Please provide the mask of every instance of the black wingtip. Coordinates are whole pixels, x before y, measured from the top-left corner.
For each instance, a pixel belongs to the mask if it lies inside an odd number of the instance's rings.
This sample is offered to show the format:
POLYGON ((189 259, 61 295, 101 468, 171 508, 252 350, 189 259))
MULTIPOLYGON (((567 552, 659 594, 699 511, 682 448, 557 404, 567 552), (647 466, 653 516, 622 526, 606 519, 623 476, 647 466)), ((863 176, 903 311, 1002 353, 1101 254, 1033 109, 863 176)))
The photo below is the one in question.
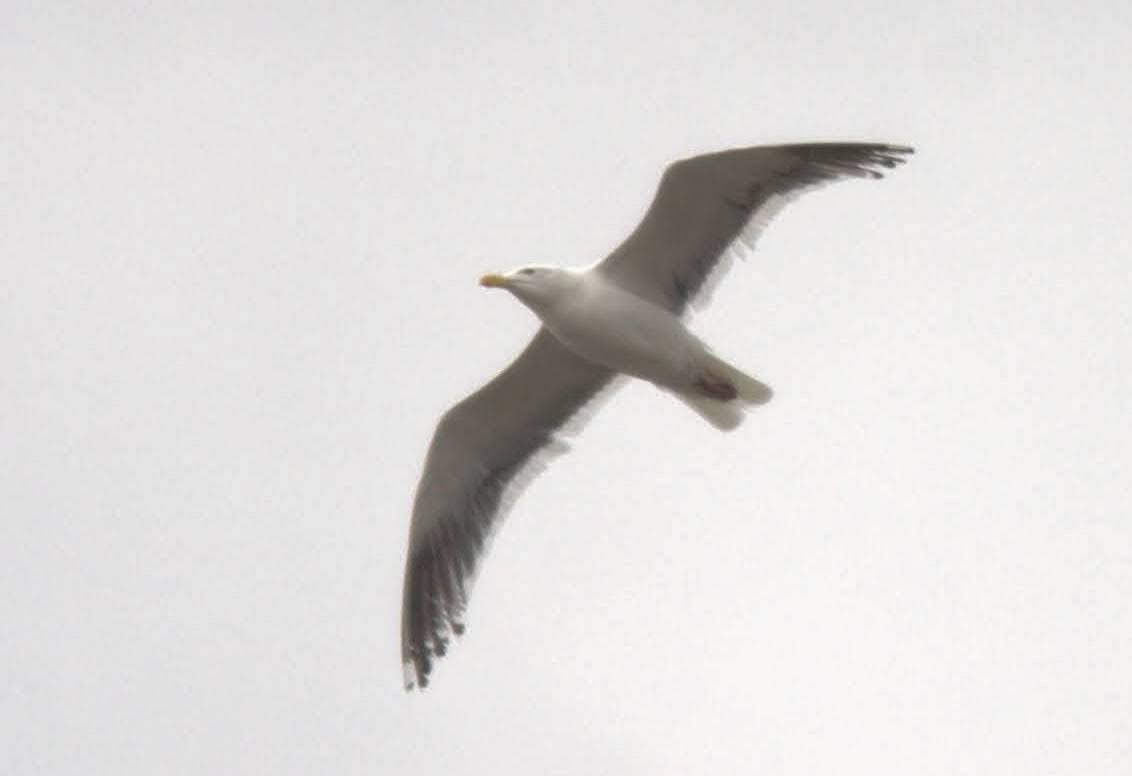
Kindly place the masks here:
POLYGON ((845 176, 875 179, 883 178, 885 171, 893 169, 907 161, 907 156, 916 152, 913 147, 904 145, 873 143, 820 143, 791 146, 791 150, 806 164, 811 166, 819 177, 828 178, 845 176))
POLYGON ((414 655, 402 664, 404 689, 407 693, 417 690, 425 690, 429 684, 429 678, 432 668, 432 661, 428 654, 423 655, 414 655))

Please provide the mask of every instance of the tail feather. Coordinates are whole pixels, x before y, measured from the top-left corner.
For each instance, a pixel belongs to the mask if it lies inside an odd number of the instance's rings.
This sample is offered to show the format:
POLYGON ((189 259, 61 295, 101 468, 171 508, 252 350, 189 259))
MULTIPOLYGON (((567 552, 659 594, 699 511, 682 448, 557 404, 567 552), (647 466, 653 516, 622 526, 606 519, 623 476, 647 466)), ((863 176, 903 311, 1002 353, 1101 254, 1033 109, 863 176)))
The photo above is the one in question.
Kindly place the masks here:
POLYGON ((685 389, 676 391, 675 395, 719 430, 732 430, 742 423, 747 406, 766 404, 772 398, 773 392, 770 387, 710 353, 705 353, 702 371, 693 384, 685 389))
POLYGON ((767 404, 773 396, 773 390, 767 385, 712 354, 708 353, 705 357, 707 371, 725 380, 733 385, 737 394, 737 400, 746 404, 757 405, 767 404))
POLYGON ((742 405, 735 401, 722 401, 690 390, 686 391, 674 392, 674 395, 718 429, 725 431, 733 430, 740 425, 744 416, 742 405))

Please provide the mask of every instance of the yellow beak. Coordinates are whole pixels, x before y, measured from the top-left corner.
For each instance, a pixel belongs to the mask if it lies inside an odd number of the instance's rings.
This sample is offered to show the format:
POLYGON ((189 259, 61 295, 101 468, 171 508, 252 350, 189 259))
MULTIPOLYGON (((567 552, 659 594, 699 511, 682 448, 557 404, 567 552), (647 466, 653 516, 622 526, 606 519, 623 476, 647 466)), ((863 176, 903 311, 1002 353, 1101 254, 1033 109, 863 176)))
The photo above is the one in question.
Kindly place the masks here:
POLYGON ((486 287, 503 287, 508 283, 505 277, 501 275, 492 273, 482 276, 479 281, 479 285, 486 287))

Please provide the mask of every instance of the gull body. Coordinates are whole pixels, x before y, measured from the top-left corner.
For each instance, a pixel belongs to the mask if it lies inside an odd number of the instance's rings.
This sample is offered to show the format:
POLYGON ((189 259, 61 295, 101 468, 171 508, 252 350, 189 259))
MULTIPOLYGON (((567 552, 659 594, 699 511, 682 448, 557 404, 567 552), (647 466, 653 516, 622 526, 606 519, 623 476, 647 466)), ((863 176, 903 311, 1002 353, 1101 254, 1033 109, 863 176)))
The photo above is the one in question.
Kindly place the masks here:
POLYGON ((565 450, 559 431, 583 415, 582 410, 623 375, 644 379, 671 393, 721 430, 737 428, 747 410, 772 398, 770 388, 719 358, 686 327, 682 318, 693 298, 701 300, 737 251, 747 250, 775 212, 800 193, 830 181, 847 178, 875 179, 905 160, 912 148, 876 143, 819 143, 740 148, 683 159, 667 166, 653 200, 637 228, 605 259, 583 270, 534 266, 482 277, 481 285, 505 288, 537 315, 542 325, 522 353, 487 384, 446 411, 436 426, 414 502, 405 572, 402 614, 402 659, 406 689, 426 686, 436 659, 445 654, 453 637, 462 634, 469 587, 490 535, 522 486, 543 468, 550 457, 565 450))
POLYGON ((618 372, 650 381, 661 387, 676 389, 689 382, 698 357, 705 349, 675 315, 639 298, 588 272, 557 271, 577 280, 562 304, 554 305, 539 315, 543 323, 558 340, 582 357, 618 372))
POLYGON ((769 388, 716 357, 705 344, 689 330, 679 316, 628 291, 603 276, 596 268, 574 269, 542 265, 519 268, 503 275, 489 274, 481 278, 481 286, 505 288, 539 317, 543 325, 557 340, 583 359, 621 374, 645 380, 674 394, 720 429, 731 430, 743 419, 739 406, 718 404, 722 396, 750 404, 766 403, 772 394, 769 388))

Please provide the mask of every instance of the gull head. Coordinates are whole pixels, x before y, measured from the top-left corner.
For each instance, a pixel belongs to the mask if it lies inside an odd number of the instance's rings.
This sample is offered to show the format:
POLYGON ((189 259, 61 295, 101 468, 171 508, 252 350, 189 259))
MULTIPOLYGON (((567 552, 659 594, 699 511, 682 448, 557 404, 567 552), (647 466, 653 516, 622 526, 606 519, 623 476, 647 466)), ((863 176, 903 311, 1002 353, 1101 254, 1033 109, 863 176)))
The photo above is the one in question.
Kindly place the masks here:
POLYGON ((508 291, 529 307, 536 310, 546 307, 581 282, 580 272, 557 267, 542 265, 531 265, 521 267, 504 274, 491 273, 481 277, 479 282, 481 286, 492 288, 502 288, 508 291))

